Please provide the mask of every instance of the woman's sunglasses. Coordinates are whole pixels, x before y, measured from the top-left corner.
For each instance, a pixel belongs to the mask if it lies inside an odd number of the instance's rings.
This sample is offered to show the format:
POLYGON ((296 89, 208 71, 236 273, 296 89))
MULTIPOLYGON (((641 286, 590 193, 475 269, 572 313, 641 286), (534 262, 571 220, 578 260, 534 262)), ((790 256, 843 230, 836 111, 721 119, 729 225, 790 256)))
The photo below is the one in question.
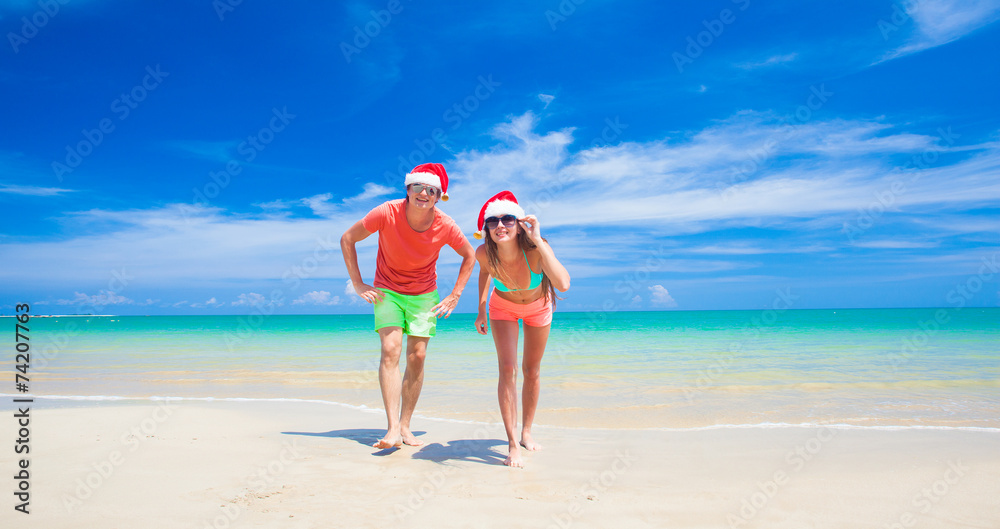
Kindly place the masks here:
POLYGON ((510 214, 500 217, 490 217, 485 219, 484 223, 487 230, 492 230, 497 228, 499 223, 503 223, 506 228, 512 228, 516 224, 517 218, 515 215, 510 214))
POLYGON ((416 196, 426 189, 428 196, 438 196, 439 192, 438 188, 428 185, 416 183, 417 184, 410 184, 409 188, 416 196))

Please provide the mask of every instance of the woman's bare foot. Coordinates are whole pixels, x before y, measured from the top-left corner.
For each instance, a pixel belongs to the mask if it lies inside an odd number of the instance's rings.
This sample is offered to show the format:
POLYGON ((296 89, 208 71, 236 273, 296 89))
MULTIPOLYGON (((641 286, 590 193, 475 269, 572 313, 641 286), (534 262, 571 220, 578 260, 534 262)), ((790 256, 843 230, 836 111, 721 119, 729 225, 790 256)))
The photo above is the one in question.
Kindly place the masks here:
POLYGON ((521 445, 524 446, 526 450, 530 451, 534 451, 541 450, 542 446, 534 441, 532 437, 530 432, 522 431, 521 445))
POLYGON ((420 440, 409 431, 411 430, 403 428, 401 432, 401 436, 402 442, 408 445, 413 446, 420 446, 424 444, 424 442, 420 440))
POLYGON ((523 463, 520 452, 520 448, 517 444, 513 442, 509 444, 509 454, 503 463, 507 466, 517 468, 523 468, 523 463))

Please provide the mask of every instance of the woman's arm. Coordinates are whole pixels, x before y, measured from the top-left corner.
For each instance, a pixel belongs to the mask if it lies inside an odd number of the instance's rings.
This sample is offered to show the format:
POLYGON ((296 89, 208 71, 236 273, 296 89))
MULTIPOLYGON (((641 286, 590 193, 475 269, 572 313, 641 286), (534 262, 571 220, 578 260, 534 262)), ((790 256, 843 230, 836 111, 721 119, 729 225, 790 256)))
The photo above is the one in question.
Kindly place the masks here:
POLYGON ((536 243, 537 249, 541 256, 541 266, 544 274, 548 277, 554 288, 562 292, 567 291, 570 287, 570 276, 567 270, 556 257, 553 251, 546 241, 541 240, 536 243))
POLYGON ((487 331, 487 310, 488 294, 490 278, 488 260, 485 249, 485 245, 481 245, 476 251, 476 258, 479 264, 480 269, 478 287, 479 296, 478 305, 478 315, 475 322, 476 331, 481 334, 485 335, 487 331))
POLYGON ((570 277, 568 272, 555 256, 553 251, 546 241, 542 239, 540 231, 540 225, 537 219, 534 215, 527 215, 523 219, 519 219, 520 227, 526 231, 530 239, 536 246, 541 256, 541 264, 543 273, 548 277, 554 288, 562 292, 568 291, 570 284, 570 277), (530 223, 530 228, 525 225, 530 223))

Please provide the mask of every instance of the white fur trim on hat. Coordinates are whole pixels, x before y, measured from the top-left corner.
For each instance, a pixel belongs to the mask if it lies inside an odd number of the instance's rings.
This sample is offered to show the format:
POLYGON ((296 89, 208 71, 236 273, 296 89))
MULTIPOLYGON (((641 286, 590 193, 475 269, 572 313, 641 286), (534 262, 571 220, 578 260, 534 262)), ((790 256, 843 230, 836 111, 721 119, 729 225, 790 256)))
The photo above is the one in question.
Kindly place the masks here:
POLYGON ((439 176, 435 174, 426 172, 421 172, 417 173, 408 173, 405 178, 404 184, 408 187, 410 184, 419 183, 433 186, 440 190, 442 189, 441 181, 439 176))
POLYGON ((524 210, 515 202, 508 200, 497 200, 490 203, 487 207, 483 216, 483 220, 490 217, 499 217, 508 214, 513 214, 519 219, 525 216, 524 210))

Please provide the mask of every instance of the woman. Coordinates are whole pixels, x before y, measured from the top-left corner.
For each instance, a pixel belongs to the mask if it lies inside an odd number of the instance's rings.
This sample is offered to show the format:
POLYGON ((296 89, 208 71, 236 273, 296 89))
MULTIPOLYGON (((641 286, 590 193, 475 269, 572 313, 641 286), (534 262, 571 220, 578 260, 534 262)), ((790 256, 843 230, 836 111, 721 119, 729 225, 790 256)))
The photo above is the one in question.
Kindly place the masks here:
POLYGON ((555 288, 563 292, 569 289, 570 276, 541 235, 539 222, 534 215, 526 215, 511 192, 502 191, 485 203, 479 214, 477 238, 485 238, 485 243, 476 250, 476 258, 480 265, 479 288, 479 313, 475 323, 477 332, 485 336, 487 325, 487 298, 489 282, 492 277, 494 289, 489 302, 489 319, 498 356, 499 370, 498 400, 509 443, 509 454, 504 463, 512 467, 523 467, 520 446, 531 451, 542 449, 533 439, 531 430, 539 396, 539 370, 549 333, 555 299, 555 288), (515 440, 517 417, 517 376, 518 320, 523 320, 525 337, 522 367, 524 378, 522 393, 522 429, 520 445, 515 440))

